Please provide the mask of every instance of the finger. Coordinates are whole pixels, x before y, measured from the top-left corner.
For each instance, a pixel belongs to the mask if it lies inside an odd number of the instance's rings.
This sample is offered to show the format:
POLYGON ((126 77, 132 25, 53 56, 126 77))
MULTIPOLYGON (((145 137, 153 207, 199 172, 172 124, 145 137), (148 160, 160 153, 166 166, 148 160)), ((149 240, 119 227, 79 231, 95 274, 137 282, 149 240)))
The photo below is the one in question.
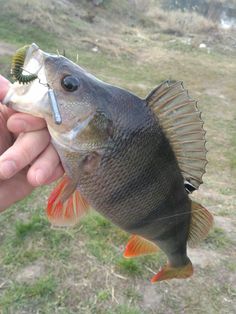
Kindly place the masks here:
POLYGON ((20 135, 12 146, 0 156, 0 179, 7 179, 13 176, 27 165, 31 163, 49 144, 50 138, 49 134, 46 129, 41 130, 33 132, 23 133, 20 135))
POLYGON ((48 179, 45 183, 46 184, 50 184, 55 181, 57 180, 64 175, 64 170, 61 164, 59 164, 55 170, 52 176, 49 178, 48 179))
POLYGON ((52 177, 60 162, 59 156, 58 155, 55 149, 51 143, 36 160, 30 168, 28 172, 27 177, 28 181, 34 186, 39 186, 44 184, 52 177))
POLYGON ((10 179, 5 181, 0 182, 0 212, 7 208, 14 203, 23 198, 32 192, 33 188, 29 183, 26 178, 26 170, 17 174, 17 175, 10 179))
POLYGON ((0 75, 0 87, 1 85, 0 92, 0 101, 3 100, 6 95, 8 90, 10 86, 10 82, 7 79, 0 75))
POLYGON ((44 119, 32 116, 28 114, 22 113, 14 113, 9 119, 7 123, 7 126, 10 131, 14 133, 19 133, 23 132, 34 131, 42 129, 46 127, 46 123, 44 119))
POLYGON ((8 148, 11 146, 13 139, 12 140, 12 135, 8 130, 6 126, 6 120, 5 116, 1 110, 1 107, 0 110, 0 155, 8 148))
MULTIPOLYGON (((0 112, 6 122, 10 116, 16 112, 16 111, 11 108, 6 107, 8 106, 2 105, 0 102, 0 112)), ((0 91, 1 93, 1 89, 0 91)))

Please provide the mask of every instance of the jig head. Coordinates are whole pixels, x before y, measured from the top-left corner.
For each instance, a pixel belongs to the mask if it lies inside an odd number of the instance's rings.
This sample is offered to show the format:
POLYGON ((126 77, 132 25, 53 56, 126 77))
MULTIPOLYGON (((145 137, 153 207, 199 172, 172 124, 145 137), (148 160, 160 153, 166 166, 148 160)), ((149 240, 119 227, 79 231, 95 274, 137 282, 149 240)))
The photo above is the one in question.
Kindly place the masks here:
POLYGON ((48 91, 48 95, 51 109, 53 114, 53 116, 55 123, 59 125, 60 124, 62 123, 62 120, 58 105, 58 104, 54 91, 49 87, 48 91))

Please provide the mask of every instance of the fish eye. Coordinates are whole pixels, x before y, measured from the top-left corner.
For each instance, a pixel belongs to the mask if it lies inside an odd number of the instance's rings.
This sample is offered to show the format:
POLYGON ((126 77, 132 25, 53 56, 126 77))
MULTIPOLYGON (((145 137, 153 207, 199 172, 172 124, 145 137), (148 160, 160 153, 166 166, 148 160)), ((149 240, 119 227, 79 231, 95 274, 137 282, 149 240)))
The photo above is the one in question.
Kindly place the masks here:
POLYGON ((79 79, 73 76, 68 76, 70 75, 66 76, 62 79, 61 84, 61 85, 66 91, 73 92, 78 89, 78 88, 80 84, 80 83, 79 79))

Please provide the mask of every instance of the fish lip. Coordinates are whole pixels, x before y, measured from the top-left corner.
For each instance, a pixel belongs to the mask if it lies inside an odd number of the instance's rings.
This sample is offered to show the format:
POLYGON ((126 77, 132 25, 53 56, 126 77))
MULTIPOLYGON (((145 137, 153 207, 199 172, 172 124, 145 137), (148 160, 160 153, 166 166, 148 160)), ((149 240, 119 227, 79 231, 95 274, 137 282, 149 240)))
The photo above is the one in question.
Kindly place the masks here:
POLYGON ((34 43, 32 43, 28 49, 26 55, 24 62, 24 65, 27 64, 32 57, 33 54, 39 50, 40 50, 39 47, 40 46, 38 46, 34 43))
MULTIPOLYGON (((24 62, 23 69, 23 74, 32 74, 38 75, 45 63, 45 58, 47 54, 40 49, 39 48, 35 43, 32 43, 28 49, 26 55, 24 62)), ((45 83, 41 82, 43 84, 48 85, 46 81, 45 83)), ((29 87, 31 83, 30 81, 29 85, 29 87)), ((38 78, 39 80, 40 81, 40 78, 38 78)))

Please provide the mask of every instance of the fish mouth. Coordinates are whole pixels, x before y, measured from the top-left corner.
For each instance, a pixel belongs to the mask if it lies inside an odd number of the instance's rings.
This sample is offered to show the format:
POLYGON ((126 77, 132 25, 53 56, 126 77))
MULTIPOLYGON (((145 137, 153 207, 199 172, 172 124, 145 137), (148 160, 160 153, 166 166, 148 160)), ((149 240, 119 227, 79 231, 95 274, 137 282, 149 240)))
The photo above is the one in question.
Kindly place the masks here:
POLYGON ((28 66, 29 67, 30 62, 33 62, 34 65, 32 67, 32 64, 30 70, 34 72, 30 74, 38 74, 39 71, 44 62, 44 55, 45 53, 41 50, 39 48, 35 43, 32 43, 28 48, 25 58, 24 63, 25 69, 26 71, 28 66))
MULTIPOLYGON (((19 59, 18 64, 23 61, 25 62, 22 64, 22 77, 26 78, 32 75, 33 75, 33 79, 37 78, 40 71, 44 63, 44 55, 45 53, 41 50, 39 48, 34 42, 30 46, 26 46, 18 50, 13 58, 13 61, 12 68, 11 72, 14 72, 14 67, 16 66, 14 62, 14 60, 18 61, 19 59), (25 58, 23 60, 19 60, 20 57, 20 56, 25 58), (24 56, 21 56, 24 53, 24 50, 26 50, 24 56)), ((21 81, 23 80, 17 80, 21 83, 25 83, 21 81)))
POLYGON ((36 116, 43 117, 50 112, 48 97, 48 85, 45 70, 45 60, 48 54, 39 49, 39 47, 34 43, 29 46, 25 47, 18 50, 13 58, 12 69, 11 71, 16 81, 11 85, 9 90, 2 103, 12 108, 17 111, 28 113, 36 116))

